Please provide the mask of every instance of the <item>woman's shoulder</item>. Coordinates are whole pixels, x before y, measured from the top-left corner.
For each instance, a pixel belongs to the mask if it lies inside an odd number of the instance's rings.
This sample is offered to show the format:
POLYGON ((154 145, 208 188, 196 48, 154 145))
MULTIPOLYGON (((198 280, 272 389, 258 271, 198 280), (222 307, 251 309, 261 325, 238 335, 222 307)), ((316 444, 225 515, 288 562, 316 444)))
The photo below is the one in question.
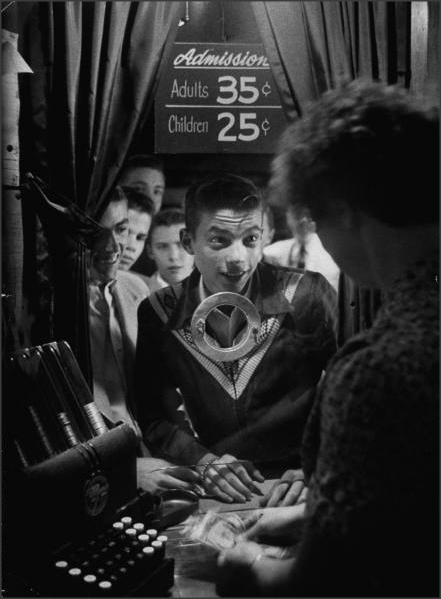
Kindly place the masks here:
POLYGON ((415 347, 411 340, 401 343, 395 334, 387 334, 377 339, 367 331, 348 341, 337 353, 329 365, 324 385, 324 404, 347 415, 371 411, 384 412, 390 409, 410 412, 419 409, 418 403, 427 405, 436 403, 439 391, 439 354, 431 348, 415 347))

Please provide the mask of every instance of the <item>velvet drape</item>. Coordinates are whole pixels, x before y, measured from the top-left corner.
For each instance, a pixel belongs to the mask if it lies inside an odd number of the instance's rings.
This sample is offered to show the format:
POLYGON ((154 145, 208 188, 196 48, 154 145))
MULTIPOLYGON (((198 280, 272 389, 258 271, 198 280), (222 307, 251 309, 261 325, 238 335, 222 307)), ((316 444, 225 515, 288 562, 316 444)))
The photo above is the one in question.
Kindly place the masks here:
POLYGON ((90 215, 95 216, 102 212, 106 196, 114 184, 140 123, 144 118, 152 100, 160 66, 165 50, 174 38, 182 8, 182 2, 70 2, 37 2, 29 20, 25 43, 30 55, 30 64, 37 63, 36 74, 25 91, 28 98, 29 118, 23 122, 24 131, 37 131, 37 143, 33 153, 26 154, 27 168, 43 178, 53 189, 69 198, 90 215))
MULTIPOLYGON (((23 105, 21 124, 22 172, 30 171, 44 180, 51 189, 72 201, 87 214, 98 219, 106 207, 106 197, 114 184, 139 127, 144 121, 152 101, 162 60, 175 37, 183 2, 68 2, 33 2, 32 10, 22 8, 22 52, 34 71, 34 76, 23 83, 21 90, 23 105)), ((46 314, 40 320, 47 320, 48 328, 40 327, 34 343, 63 338, 70 342, 87 379, 91 381, 87 308, 87 250, 81 242, 76 242, 74 251, 71 238, 67 247, 60 247, 64 237, 57 234, 61 223, 46 214, 42 221, 48 244, 53 276, 53 297, 45 300, 46 314), (48 326, 53 317, 53 327, 48 326)), ((25 253, 25 271, 28 293, 38 295, 38 270, 50 270, 43 264, 35 264, 34 247, 41 245, 41 239, 32 242, 28 234, 28 245, 35 246, 25 253)), ((24 194, 25 221, 32 229, 37 199, 30 194, 24 194)))
MULTIPOLYGON (((302 110, 306 104, 317 99, 326 90, 337 87, 340 81, 362 77, 410 86, 410 24, 411 2, 347 2, 343 1, 307 2, 264 2, 252 2, 253 9, 268 56, 273 68, 280 95, 289 119, 302 114, 302 110)), ((361 290, 346 276, 342 274, 340 283, 339 304, 339 328, 338 335, 340 344, 357 332, 370 326, 381 301, 381 293, 376 290, 361 290)))

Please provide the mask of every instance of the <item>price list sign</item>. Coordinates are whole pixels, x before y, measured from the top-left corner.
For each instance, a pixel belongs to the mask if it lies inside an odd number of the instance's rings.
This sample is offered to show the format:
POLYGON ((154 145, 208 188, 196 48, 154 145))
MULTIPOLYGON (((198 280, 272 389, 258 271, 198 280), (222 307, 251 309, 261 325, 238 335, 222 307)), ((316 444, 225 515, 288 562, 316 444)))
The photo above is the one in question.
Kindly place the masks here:
POLYGON ((155 152, 162 153, 274 153, 278 139, 287 123, 268 60, 261 44, 185 43, 176 42, 173 46, 170 58, 159 84, 155 100, 155 152))

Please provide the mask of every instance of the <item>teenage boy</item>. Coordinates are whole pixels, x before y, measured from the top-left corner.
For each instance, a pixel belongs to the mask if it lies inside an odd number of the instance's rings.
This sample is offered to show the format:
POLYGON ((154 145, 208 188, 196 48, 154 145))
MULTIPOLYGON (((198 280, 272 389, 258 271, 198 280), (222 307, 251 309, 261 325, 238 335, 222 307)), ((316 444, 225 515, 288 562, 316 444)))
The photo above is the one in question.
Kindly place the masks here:
POLYGON ((137 466, 137 478, 138 486, 153 493, 169 488, 191 489, 198 478, 194 472, 185 468, 169 471, 163 469, 170 463, 149 457, 150 453, 142 441, 134 407, 132 386, 137 330, 137 309, 140 301, 148 295, 149 289, 140 278, 117 268, 127 245, 129 225, 127 198, 121 188, 116 187, 109 198, 109 202, 100 220, 103 228, 91 252, 91 265, 89 275, 89 318, 94 400, 100 410, 113 422, 123 421, 133 428, 139 439, 137 466))
POLYGON ((130 157, 124 165, 118 183, 122 186, 129 186, 139 191, 148 195, 152 200, 154 204, 154 212, 157 213, 161 209, 165 186, 165 179, 163 165, 160 159, 154 156, 139 154, 130 157))
POLYGON ((154 218, 151 226, 147 244, 147 251, 149 256, 154 260, 157 269, 155 273, 147 279, 147 284, 151 292, 164 287, 180 282, 190 274, 193 268, 194 261, 194 257, 187 252, 183 246, 181 240, 180 233, 185 227, 185 218, 183 210, 171 209, 161 210, 154 218))
POLYGON ((111 420, 127 422, 137 433, 139 431, 133 409, 132 382, 137 332, 137 310, 139 303, 149 294, 149 289, 142 280, 118 269, 128 238, 128 213, 127 198, 120 187, 116 187, 100 220, 103 229, 91 252, 91 266, 89 276, 89 317, 94 399, 100 410, 111 420))
MULTIPOLYGON (((256 188, 249 180, 233 175, 225 175, 193 185, 187 192, 185 206, 186 229, 181 232, 182 244, 194 258, 196 267, 190 276, 181 283, 159 290, 141 303, 138 313, 139 326, 135 373, 135 392, 140 424, 145 440, 153 454, 177 463, 197 466, 205 490, 225 501, 245 501, 256 488, 253 482, 264 480, 255 464, 268 476, 287 467, 299 466, 301 438, 316 386, 329 359, 336 350, 334 330, 335 292, 320 274, 275 267, 261 262, 264 204, 256 188), (261 323, 253 350, 235 362, 217 362, 199 351, 193 340, 190 324, 193 313, 202 300, 218 292, 233 292, 248 297, 260 313, 261 323)), ((244 332, 244 321, 219 309, 210 323, 210 343, 225 347, 233 345, 244 332)))
POLYGON ((124 186, 123 189, 128 201, 128 232, 127 243, 120 259, 119 266, 120 270, 128 271, 137 264, 135 263, 141 255, 145 247, 151 225, 154 208, 153 202, 148 195, 133 188, 124 186))

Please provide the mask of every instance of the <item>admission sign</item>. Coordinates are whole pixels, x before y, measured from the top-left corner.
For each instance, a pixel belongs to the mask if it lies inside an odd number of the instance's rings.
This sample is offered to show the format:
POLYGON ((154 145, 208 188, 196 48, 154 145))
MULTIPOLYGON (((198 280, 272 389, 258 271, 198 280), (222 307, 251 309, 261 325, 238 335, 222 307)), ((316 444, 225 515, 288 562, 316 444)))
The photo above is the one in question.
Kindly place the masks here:
POLYGON ((162 153, 274 153, 279 136, 287 123, 268 60, 261 44, 187 43, 173 43, 171 55, 159 84, 155 100, 155 152, 162 153))

